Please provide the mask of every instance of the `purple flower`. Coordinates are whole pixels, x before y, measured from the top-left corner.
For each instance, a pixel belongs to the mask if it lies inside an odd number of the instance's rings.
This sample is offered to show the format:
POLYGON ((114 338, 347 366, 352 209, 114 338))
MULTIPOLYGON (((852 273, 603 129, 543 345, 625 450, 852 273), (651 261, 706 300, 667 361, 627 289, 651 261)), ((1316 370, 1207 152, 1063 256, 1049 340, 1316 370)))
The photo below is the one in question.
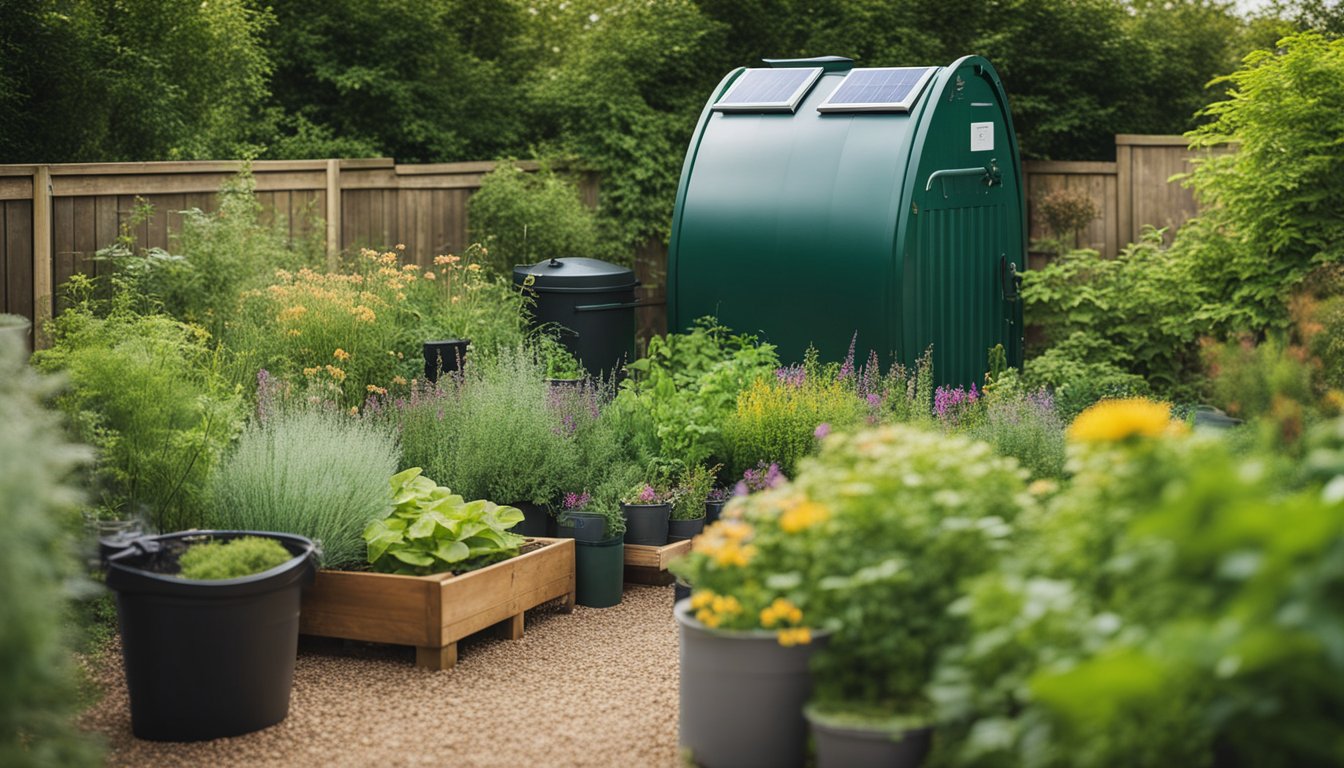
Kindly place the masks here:
POLYGON ((580 510, 587 506, 591 500, 591 495, 586 491, 579 493, 569 492, 564 494, 562 504, 565 511, 573 511, 580 510))
POLYGON ((734 495, 743 495, 776 487, 786 480, 778 465, 773 462, 767 466, 764 461, 760 461, 755 469, 749 469, 744 472, 743 479, 736 484, 734 491, 734 495))
POLYGON ((818 425, 814 431, 814 437, 819 440, 825 439, 824 438, 831 433, 831 425, 827 422, 823 422, 818 425))
POLYGON ((806 371, 802 366, 794 366, 776 368, 775 375, 779 383, 796 388, 803 386, 806 381, 806 371))
POLYGON ((856 331, 853 336, 845 359, 841 367, 838 375, 838 379, 843 381, 853 377, 855 373, 855 352, 858 332, 856 331))
POLYGON ((705 499, 709 502, 716 503, 727 501, 731 494, 728 488, 712 488, 705 499))
POLYGON ((882 396, 876 393, 870 393, 866 395, 865 399, 868 405, 873 408, 876 408, 880 406, 882 402, 882 396))
POLYGON ((656 503, 658 499, 658 493, 652 486, 645 484, 638 496, 639 503, 644 504, 649 504, 656 503))

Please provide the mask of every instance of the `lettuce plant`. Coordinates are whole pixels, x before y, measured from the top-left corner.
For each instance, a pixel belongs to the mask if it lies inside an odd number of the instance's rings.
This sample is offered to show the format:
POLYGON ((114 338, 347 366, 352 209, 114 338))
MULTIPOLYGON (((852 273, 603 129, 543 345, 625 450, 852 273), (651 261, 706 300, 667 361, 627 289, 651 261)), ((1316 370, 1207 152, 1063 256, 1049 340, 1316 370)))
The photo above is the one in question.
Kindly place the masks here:
POLYGON ((390 480, 393 497, 393 510, 386 518, 372 522, 364 532, 369 562, 376 571, 399 574, 420 575, 450 571, 462 572, 477 569, 517 555, 525 538, 507 530, 525 518, 520 510, 483 500, 467 502, 462 497, 422 476, 422 469, 415 467, 396 474, 390 480))

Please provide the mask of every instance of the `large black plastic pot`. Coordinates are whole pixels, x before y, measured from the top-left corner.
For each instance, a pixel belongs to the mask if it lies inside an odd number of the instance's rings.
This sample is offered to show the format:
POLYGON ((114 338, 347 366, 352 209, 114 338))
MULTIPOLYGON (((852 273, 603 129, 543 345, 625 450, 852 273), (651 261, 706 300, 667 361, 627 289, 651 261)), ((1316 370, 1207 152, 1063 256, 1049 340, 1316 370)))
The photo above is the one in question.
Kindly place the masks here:
POLYGON ((625 544, 651 546, 662 546, 668 543, 670 512, 670 504, 622 504, 622 510, 626 517, 627 527, 624 538, 625 544))
POLYGON ((569 331, 559 334, 559 340, 580 362, 589 373, 599 376, 609 376, 620 371, 631 358, 634 344, 634 309, 639 305, 633 293, 639 284, 629 268, 590 258, 551 258, 533 265, 514 266, 513 279, 515 286, 530 293, 533 300, 532 327, 557 326, 569 331))
POLYGON ((511 505, 519 509, 524 514, 524 520, 511 527, 511 532, 524 536, 535 537, 544 537, 551 534, 551 517, 546 508, 540 505, 527 502, 517 502, 511 505))
POLYGON ((727 502, 725 501, 706 501, 706 525, 711 524, 715 522, 719 519, 723 509, 727 502))
POLYGON ((288 534, 228 531, 196 531, 138 538, 108 560, 107 584, 116 594, 125 668, 131 706, 132 730, 138 738, 165 741, 197 741, 247 733, 278 723, 287 716, 297 648, 301 591, 315 577, 317 558, 313 541, 288 534), (235 538, 242 536, 266 537, 279 541, 294 557, 282 565, 248 577, 215 581, 186 580, 176 576, 176 559, 192 542, 235 538))
POLYGON ((443 373, 454 373, 461 370, 469 347, 470 341, 466 339, 450 339, 423 342, 422 349, 425 361, 425 377, 428 382, 435 383, 443 373))
POLYGON ((598 542, 606 540, 606 517, 598 513, 582 511, 567 511, 562 513, 557 522, 557 532, 560 537, 573 538, 578 542, 598 542))
POLYGON ((668 542, 690 539, 702 532, 706 523, 706 516, 690 520, 668 520, 668 542))
POLYGON ((680 745, 690 750, 692 761, 703 768, 801 768, 805 761, 807 730, 803 709, 813 687, 808 663, 813 653, 829 640, 825 633, 814 633, 811 643, 782 647, 774 632, 762 630, 726 630, 709 628, 694 618, 688 598, 677 603, 673 611, 680 630, 680 745))
POLYGON ((604 541, 595 542, 575 540, 576 572, 576 602, 580 605, 596 608, 611 607, 621 603, 624 579, 624 542, 620 536, 614 536, 604 541))
POLYGON ((931 748, 933 728, 929 727, 893 732, 885 729, 871 728, 829 718, 808 708, 805 713, 813 733, 817 757, 817 768, 917 768, 922 765, 931 748))

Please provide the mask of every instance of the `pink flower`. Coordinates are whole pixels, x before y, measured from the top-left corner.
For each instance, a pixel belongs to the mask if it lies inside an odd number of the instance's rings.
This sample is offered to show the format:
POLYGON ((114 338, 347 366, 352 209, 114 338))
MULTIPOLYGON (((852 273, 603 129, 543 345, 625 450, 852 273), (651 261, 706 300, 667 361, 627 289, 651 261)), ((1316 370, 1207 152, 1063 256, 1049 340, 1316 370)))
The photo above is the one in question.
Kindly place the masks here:
POLYGON ((824 422, 819 424, 814 431, 814 437, 820 441, 829 435, 831 431, 830 423, 824 422))

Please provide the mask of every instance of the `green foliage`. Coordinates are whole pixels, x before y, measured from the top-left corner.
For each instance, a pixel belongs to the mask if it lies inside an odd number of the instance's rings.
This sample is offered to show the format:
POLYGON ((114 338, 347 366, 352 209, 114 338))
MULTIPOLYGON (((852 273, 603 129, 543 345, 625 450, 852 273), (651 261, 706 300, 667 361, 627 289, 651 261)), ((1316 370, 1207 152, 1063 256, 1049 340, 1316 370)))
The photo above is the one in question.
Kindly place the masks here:
POLYGON ((276 270, 316 265, 320 242, 290 249, 282 220, 268 226, 260 222, 261 206, 255 195, 255 181, 247 168, 227 181, 219 191, 219 209, 209 214, 196 208, 182 212, 181 230, 176 234, 175 255, 155 248, 136 252, 134 238, 128 225, 116 241, 98 252, 97 258, 110 262, 131 291, 158 302, 166 312, 183 321, 201 325, 217 339, 238 311, 241 293, 267 284, 276 270))
POLYGON ((263 537, 245 536, 225 541, 212 541, 193 544, 179 558, 180 571, 178 575, 182 578, 194 580, 219 580, 239 578, 264 572, 287 562, 294 557, 278 540, 263 537))
POLYGON ((52 323, 53 347, 34 356, 36 364, 45 371, 63 371, 73 388, 57 399, 82 438, 98 448, 99 507, 123 517, 145 515, 160 532, 199 527, 205 504, 205 484, 214 465, 238 431, 242 417, 241 398, 224 380, 217 355, 208 345, 205 331, 163 315, 137 312, 132 294, 120 288, 109 302, 95 302, 88 297, 89 281, 78 274, 70 283, 75 303, 52 323))
POLYGON ((1321 374, 1323 382, 1329 388, 1344 389, 1344 296, 1336 296, 1323 301, 1315 309, 1312 321, 1319 325, 1319 330, 1311 336, 1308 342, 1310 351, 1322 364, 1321 374))
POLYGON ((511 162, 503 162, 483 178, 479 189, 468 199, 468 216, 471 223, 471 237, 489 246, 489 260, 484 264, 499 274, 510 276, 513 265, 534 263, 550 258, 598 255, 598 236, 593 212, 584 205, 575 184, 546 168, 532 174, 525 172, 511 162))
POLYGON ((506 530, 524 519, 522 511, 483 500, 467 502, 460 496, 422 476, 420 468, 416 467, 393 475, 390 481, 394 507, 388 517, 372 522, 364 532, 369 563, 379 572, 419 575, 449 571, 463 572, 480 568, 517 555, 525 538, 506 530))
POLYGON ((71 532, 75 527, 83 495, 71 473, 91 458, 90 450, 66 441, 59 417, 41 407, 44 399, 54 394, 55 380, 35 375, 24 363, 25 352, 17 334, 7 331, 0 334, 0 419, 0 498, 0 528, 6 532, 0 544, 0 676, 6 683, 0 686, 0 763, 18 768, 55 768, 59 766, 91 766, 100 764, 96 752, 70 721, 79 708, 66 629, 67 582, 75 573, 71 532))
POLYGON ((546 378, 561 381, 575 381, 583 378, 585 373, 577 358, 553 334, 542 332, 533 335, 529 340, 532 348, 544 365, 546 378))
POLYGON ((1302 33, 1279 40, 1276 50, 1259 50, 1247 56, 1241 69, 1223 79, 1231 88, 1227 99, 1211 104, 1202 113, 1211 120, 1188 134, 1194 148, 1218 148, 1234 143, 1237 149, 1200 158, 1188 180, 1202 204, 1201 225, 1182 229, 1173 248, 1186 254, 1191 264, 1189 287, 1199 299, 1198 317, 1220 332, 1285 329, 1289 322, 1286 305, 1289 292, 1317 265, 1344 260, 1344 224, 1336 214, 1344 205, 1344 157, 1338 150, 1338 137, 1344 130, 1344 93, 1337 84, 1344 80, 1344 40, 1329 40, 1317 33, 1302 33))
POLYGON ((735 409, 738 394, 759 377, 770 373, 779 364, 773 345, 757 343, 754 336, 733 334, 710 318, 700 318, 689 333, 655 337, 650 343, 647 356, 627 366, 633 377, 623 382, 615 403, 632 430, 637 449, 644 456, 676 460, 687 466, 727 455, 722 439, 721 426, 735 409))
POLYGON ((165 3, 154 0, 127 0, 113 4, 99 0, 2 0, 0 14, 7 22, 0 28, 0 162, 58 162, 187 159, 224 159, 247 154, 260 129, 255 119, 266 92, 272 64, 262 47, 262 37, 272 26, 273 16, 247 0, 217 0, 207 3, 165 3))
POLYGON ((370 521, 383 517, 391 503, 385 480, 398 469, 399 449, 390 431, 369 421, 362 421, 338 412, 307 408, 284 410, 248 425, 233 451, 222 461, 210 480, 208 526, 221 529, 284 532, 299 534, 320 543, 323 568, 347 567, 364 561, 364 544, 360 536, 370 521))
POLYGON ((671 519, 680 520, 695 520, 706 516, 706 500, 710 491, 714 488, 719 467, 707 468, 700 465, 694 465, 682 471, 678 477, 677 485, 672 501, 671 519))
POLYGON ((463 495, 508 503, 527 502, 544 505, 557 500, 563 492, 584 487, 587 476, 578 463, 582 454, 576 447, 576 434, 591 428, 588 422, 596 417, 596 393, 584 387, 577 391, 553 390, 544 382, 544 370, 529 349, 502 349, 493 359, 470 359, 463 376, 441 379, 436 389, 416 388, 407 400, 395 403, 387 413, 400 424, 404 463, 422 466, 463 495))
POLYGON ((1105 259, 1094 251, 1076 251, 1060 257, 1042 269, 1029 271, 1025 274, 1023 298, 1027 322, 1040 328, 1052 355, 1048 362, 1029 361, 1026 378, 1031 385, 1049 384, 1056 387, 1084 376, 1112 379, 1129 373, 1147 382, 1153 390, 1166 396, 1190 398, 1198 385, 1200 367, 1198 340, 1208 329, 1195 315, 1196 306, 1187 287, 1190 279, 1188 267, 1175 250, 1162 248, 1160 231, 1149 229, 1140 241, 1125 248, 1115 259, 1105 259))
POLYGON ((758 378, 737 396, 736 407, 722 427, 732 464, 732 475, 736 476, 759 463, 777 463, 786 476, 792 476, 798 460, 814 451, 818 443, 816 432, 821 425, 839 429, 863 422, 870 410, 855 393, 852 382, 839 380, 833 370, 825 370, 815 363, 788 372, 782 377, 758 378))
MULTIPOLYGON (((1064 421, 1055 406, 1053 396, 1042 390, 1028 392, 1021 384, 1015 370, 1009 369, 999 375, 992 387, 987 387, 983 400, 984 418, 976 421, 967 431, 970 437, 989 443, 1000 455, 1013 457, 1036 478, 1060 478, 1064 475, 1065 455, 1064 421)), ((1068 385, 1061 388, 1068 394, 1068 385)))
POLYGON ((1209 346, 1205 353, 1210 366, 1212 402, 1234 417, 1249 419, 1267 417, 1290 402, 1307 407, 1315 401, 1310 368, 1299 354, 1296 358, 1281 339, 1270 338, 1258 345, 1247 337, 1237 341, 1209 346))

